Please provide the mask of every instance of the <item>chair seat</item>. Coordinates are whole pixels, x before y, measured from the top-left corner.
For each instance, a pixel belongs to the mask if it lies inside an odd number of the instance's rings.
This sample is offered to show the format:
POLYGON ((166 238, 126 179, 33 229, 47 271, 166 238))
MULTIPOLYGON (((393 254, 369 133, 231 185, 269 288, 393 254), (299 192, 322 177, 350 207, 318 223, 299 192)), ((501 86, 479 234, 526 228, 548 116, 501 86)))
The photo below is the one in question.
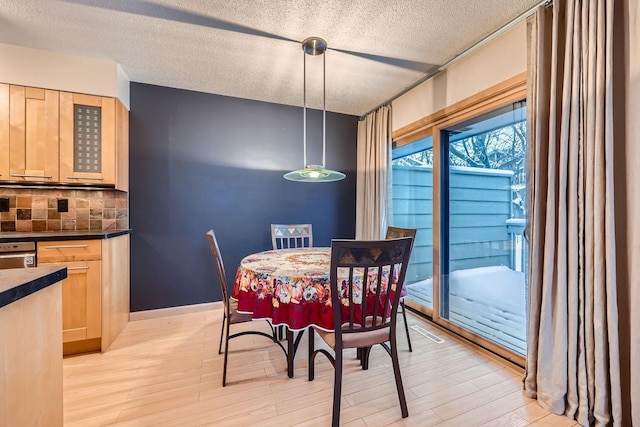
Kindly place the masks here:
MULTIPOLYGON (((367 347, 386 342, 390 340, 390 323, 387 326, 382 328, 368 331, 348 333, 342 333, 343 347, 346 348, 352 348, 367 347)), ((326 331, 316 328, 314 328, 318 334, 331 348, 335 350, 335 333, 326 331)), ((373 317, 369 316, 366 321, 367 326, 371 326, 373 317)), ((382 323, 382 318, 378 316, 376 323, 378 324, 382 323)), ((346 324, 343 329, 347 329, 346 324)))
POLYGON ((252 320, 252 314, 242 314, 237 312, 238 305, 237 301, 233 299, 229 299, 230 318, 229 320, 230 324, 235 324, 247 322, 252 320))

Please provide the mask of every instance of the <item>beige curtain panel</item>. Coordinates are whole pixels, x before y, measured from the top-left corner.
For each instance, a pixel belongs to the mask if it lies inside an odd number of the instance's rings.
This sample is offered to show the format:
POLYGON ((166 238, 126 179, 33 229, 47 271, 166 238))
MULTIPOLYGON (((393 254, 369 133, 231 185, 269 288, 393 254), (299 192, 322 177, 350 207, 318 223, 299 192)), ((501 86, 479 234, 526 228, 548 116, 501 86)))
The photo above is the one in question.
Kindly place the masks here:
POLYGON ((570 1, 553 0, 553 6, 539 9, 531 26, 531 43, 529 92, 529 225, 530 261, 528 346, 525 383, 526 395, 537 399, 540 405, 557 414, 565 414, 585 426, 632 425, 623 420, 620 381, 614 193, 614 153, 613 64, 613 0, 570 1))
POLYGON ((388 173, 390 157, 391 131, 391 106, 383 106, 368 115, 358 123, 357 146, 357 172, 356 195, 356 239, 362 239, 369 240, 382 238, 386 229, 388 218, 388 189, 390 181, 390 177, 388 173))
POLYGON ((624 119, 624 123, 616 127, 616 223, 619 266, 618 278, 621 352, 621 380, 623 403, 623 425, 640 426, 640 2, 636 0, 627 0, 615 2, 614 45, 615 51, 620 53, 616 58, 615 66, 619 64, 626 69, 626 73, 616 74, 614 85, 614 114, 624 119))

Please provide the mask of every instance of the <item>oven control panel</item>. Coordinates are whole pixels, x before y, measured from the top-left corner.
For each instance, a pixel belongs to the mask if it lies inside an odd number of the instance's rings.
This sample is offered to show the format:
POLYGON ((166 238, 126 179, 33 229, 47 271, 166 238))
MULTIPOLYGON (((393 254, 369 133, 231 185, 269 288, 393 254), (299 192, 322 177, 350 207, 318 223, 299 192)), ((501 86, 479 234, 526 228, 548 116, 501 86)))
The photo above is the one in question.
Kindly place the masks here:
POLYGON ((31 252, 35 251, 35 242, 16 242, 14 243, 0 243, 0 253, 21 252, 31 252))

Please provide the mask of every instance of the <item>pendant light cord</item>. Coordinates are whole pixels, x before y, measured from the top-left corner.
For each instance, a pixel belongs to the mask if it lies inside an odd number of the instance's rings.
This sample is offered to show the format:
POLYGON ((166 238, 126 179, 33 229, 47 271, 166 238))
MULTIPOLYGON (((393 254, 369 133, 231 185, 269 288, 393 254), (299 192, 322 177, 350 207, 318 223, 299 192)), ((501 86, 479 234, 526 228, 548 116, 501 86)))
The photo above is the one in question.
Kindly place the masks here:
POLYGON ((324 170, 326 163, 326 158, 325 160, 326 152, 326 52, 322 53, 323 59, 323 124, 322 135, 323 139, 322 154, 322 167, 324 170))
MULTIPOLYGON (((307 53, 303 50, 303 135, 303 165, 307 167, 307 117, 306 94, 306 68, 307 53)), ((326 55, 325 57, 326 52, 322 52, 323 68, 323 99, 322 110, 323 114, 322 121, 322 168, 325 168, 326 162, 326 55)))
POLYGON ((306 167, 307 163, 307 143, 306 139, 307 135, 307 123, 306 100, 306 57, 307 55, 304 50, 302 50, 303 56, 303 167, 306 167))

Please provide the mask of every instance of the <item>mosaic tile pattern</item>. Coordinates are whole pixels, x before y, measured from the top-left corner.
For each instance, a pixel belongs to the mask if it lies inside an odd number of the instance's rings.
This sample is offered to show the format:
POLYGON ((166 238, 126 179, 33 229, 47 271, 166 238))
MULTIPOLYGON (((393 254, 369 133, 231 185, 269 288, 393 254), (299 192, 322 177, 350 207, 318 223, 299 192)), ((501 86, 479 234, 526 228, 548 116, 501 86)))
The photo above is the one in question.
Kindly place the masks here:
POLYGON ((95 230, 121 230, 129 228, 128 211, 128 193, 115 190, 73 190, 43 189, 0 188, 0 198, 9 198, 10 212, 0 212, 0 232, 25 231, 95 230), (68 212, 58 212, 57 208, 59 199, 68 199, 68 212))

